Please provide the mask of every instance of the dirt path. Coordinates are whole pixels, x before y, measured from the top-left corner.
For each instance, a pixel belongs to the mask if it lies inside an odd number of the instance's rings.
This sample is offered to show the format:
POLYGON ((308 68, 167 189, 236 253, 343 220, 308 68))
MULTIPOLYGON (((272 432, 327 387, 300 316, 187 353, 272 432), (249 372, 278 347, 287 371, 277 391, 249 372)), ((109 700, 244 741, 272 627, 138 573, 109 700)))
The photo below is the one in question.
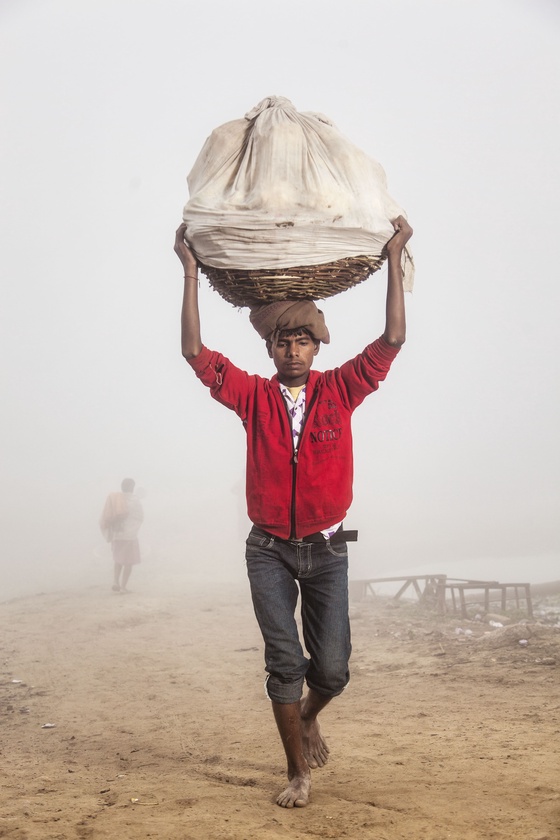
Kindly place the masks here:
POLYGON ((284 781, 283 756, 264 691, 261 642, 244 586, 231 592, 161 595, 141 593, 119 596, 100 588, 38 596, 0 604, 1 671, 0 837, 12 840, 69 840, 75 838, 134 840, 297 840, 304 838, 359 838, 387 840, 554 840, 560 839, 560 797, 558 745, 560 740, 560 630, 549 623, 490 630, 484 623, 441 619, 411 603, 398 608, 382 598, 353 606, 352 681, 346 692, 325 711, 322 725, 331 749, 331 762, 314 774, 311 806, 286 812, 273 802, 284 781))

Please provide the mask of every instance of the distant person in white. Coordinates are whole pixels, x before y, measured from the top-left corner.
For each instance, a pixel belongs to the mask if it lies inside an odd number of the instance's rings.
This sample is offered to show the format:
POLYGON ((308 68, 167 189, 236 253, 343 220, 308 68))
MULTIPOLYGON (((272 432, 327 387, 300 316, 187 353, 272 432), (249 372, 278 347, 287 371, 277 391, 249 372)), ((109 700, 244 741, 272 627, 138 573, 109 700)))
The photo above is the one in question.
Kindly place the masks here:
POLYGON ((127 586, 133 566, 140 563, 140 552, 138 538, 138 533, 143 521, 143 509, 139 499, 134 495, 135 481, 126 477, 121 484, 121 492, 110 493, 106 500, 100 521, 100 528, 106 540, 111 543, 114 565, 113 591, 124 594, 128 592, 127 586))

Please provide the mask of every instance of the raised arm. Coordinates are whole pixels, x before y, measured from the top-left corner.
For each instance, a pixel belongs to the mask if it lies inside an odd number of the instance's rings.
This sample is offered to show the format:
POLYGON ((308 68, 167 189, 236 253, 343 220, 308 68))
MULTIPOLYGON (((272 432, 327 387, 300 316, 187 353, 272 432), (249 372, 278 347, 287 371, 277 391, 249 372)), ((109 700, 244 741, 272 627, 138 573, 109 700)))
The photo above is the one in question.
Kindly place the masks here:
POLYGON ((185 241, 186 224, 182 224, 176 231, 176 235, 174 249, 184 268, 184 287, 181 317, 181 340, 182 354, 187 360, 196 356, 201 352, 202 347, 198 301, 198 262, 185 241))
POLYGON ((386 342, 394 346, 401 346, 406 340, 406 324, 401 262, 403 249, 414 232, 403 216, 399 216, 392 222, 396 232, 386 245, 388 260, 388 279, 386 305, 386 322, 383 336, 386 342))

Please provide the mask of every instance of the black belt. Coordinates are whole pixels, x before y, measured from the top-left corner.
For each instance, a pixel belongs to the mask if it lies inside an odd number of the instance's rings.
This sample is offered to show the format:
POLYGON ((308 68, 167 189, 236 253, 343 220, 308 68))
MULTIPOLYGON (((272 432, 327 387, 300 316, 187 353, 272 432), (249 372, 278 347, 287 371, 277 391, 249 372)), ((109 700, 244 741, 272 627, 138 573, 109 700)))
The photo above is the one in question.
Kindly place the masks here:
POLYGON ((332 543, 347 542, 356 542, 358 539, 358 530, 345 530, 339 529, 329 538, 325 538, 322 532, 316 532, 299 539, 283 539, 269 533, 259 528, 254 529, 273 539, 288 543, 325 543, 327 540, 332 543))

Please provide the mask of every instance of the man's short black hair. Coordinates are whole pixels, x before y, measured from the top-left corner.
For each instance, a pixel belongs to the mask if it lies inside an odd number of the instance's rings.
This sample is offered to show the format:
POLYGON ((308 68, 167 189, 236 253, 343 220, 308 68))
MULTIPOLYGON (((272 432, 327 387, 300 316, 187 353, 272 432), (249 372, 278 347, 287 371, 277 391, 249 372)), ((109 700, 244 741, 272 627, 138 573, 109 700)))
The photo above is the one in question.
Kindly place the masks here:
POLYGON ((273 340, 266 339, 266 346, 269 353, 275 340, 292 337, 298 337, 304 335, 306 335, 312 339, 316 346, 320 346, 320 341, 314 337, 308 329, 304 327, 296 327, 294 328, 290 328, 277 331, 274 335, 273 340))

